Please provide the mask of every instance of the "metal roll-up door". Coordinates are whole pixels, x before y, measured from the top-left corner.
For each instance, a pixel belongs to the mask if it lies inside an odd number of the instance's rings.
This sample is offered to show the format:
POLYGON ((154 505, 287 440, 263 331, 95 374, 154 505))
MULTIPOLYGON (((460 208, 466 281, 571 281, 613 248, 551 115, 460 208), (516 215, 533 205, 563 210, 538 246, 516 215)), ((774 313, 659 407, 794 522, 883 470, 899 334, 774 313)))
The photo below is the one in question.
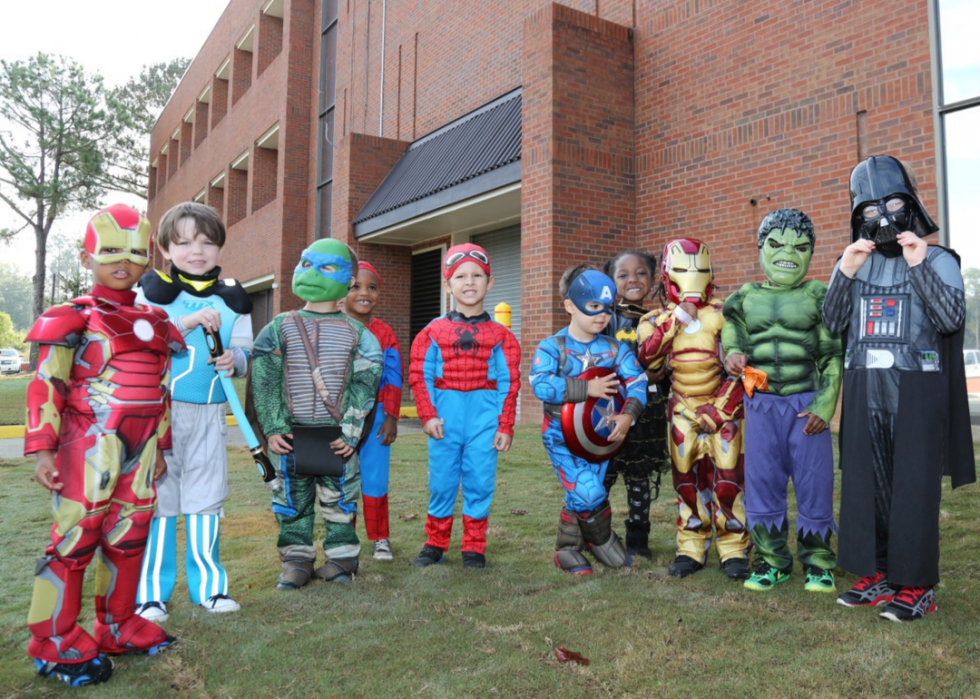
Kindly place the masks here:
POLYGON ((442 282, 441 267, 444 251, 441 247, 413 255, 411 264, 410 303, 410 337, 413 342, 415 337, 430 321, 442 314, 442 282))
POLYGON ((519 341, 521 337, 521 242, 520 227, 515 227, 473 236, 471 242, 484 248, 490 258, 494 284, 493 289, 487 294, 484 305, 486 311, 493 315, 493 309, 500 301, 510 304, 512 313, 511 330, 519 341))

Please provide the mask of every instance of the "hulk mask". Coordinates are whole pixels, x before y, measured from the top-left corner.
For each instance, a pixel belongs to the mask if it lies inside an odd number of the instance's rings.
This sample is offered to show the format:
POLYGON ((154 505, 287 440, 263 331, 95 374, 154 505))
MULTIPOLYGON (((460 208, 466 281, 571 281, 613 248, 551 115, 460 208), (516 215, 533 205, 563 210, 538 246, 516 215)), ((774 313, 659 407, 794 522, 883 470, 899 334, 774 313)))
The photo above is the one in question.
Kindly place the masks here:
POLYGON ((812 257, 815 237, 812 223, 807 215, 792 209, 782 209, 768 213, 760 226, 758 239, 760 266, 772 285, 783 287, 794 287, 800 284, 806 275, 812 257))
POLYGON ((346 296, 352 280, 353 273, 350 249, 345 244, 334 239, 323 239, 315 242, 302 253, 301 259, 294 271, 292 286, 293 294, 308 302, 319 302, 339 300, 346 296))

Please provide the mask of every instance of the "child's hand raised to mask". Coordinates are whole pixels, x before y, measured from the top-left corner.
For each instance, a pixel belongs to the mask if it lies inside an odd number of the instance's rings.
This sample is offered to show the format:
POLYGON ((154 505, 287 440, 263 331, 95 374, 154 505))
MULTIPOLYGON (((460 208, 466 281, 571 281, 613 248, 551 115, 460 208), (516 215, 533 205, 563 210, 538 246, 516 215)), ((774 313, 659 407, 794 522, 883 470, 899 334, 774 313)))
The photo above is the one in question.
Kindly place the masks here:
POLYGON ((620 381, 616 374, 609 374, 604 376, 588 380, 588 396, 596 398, 601 398, 607 396, 617 394, 620 381))
POLYGON ((220 314, 216 309, 210 308, 203 308, 203 309, 181 317, 181 322, 187 330, 191 330, 199 326, 203 326, 212 330, 218 330, 221 325, 221 319, 220 314))
POLYGON ((426 422, 422 429, 424 433, 435 439, 440 440, 444 438, 443 425, 443 420, 439 418, 432 418, 426 422))

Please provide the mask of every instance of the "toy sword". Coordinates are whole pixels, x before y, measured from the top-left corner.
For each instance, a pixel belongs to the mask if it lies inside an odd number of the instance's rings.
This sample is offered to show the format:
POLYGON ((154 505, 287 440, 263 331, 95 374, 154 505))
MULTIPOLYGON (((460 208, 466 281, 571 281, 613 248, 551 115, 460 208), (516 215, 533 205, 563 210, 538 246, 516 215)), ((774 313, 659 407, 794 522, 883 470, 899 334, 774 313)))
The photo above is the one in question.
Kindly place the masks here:
MULTIPOLYGON (((246 417, 234 387, 232 380, 222 371, 217 371, 229 406, 246 441, 256 466, 265 483, 266 488, 273 490, 279 486, 280 480, 246 417)), ((224 350, 218 332, 203 327, 210 356, 215 360, 223 354, 224 350)))

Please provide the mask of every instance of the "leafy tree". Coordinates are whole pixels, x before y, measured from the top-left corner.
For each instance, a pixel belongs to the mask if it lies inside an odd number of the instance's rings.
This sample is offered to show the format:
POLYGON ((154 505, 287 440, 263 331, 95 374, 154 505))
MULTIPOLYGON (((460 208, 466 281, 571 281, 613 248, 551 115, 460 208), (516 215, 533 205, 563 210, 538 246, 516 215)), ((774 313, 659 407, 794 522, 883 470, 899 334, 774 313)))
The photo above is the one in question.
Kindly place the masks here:
POLYGON ((149 135, 159 116, 190 63, 189 59, 177 58, 167 62, 144 66, 140 74, 109 93, 108 103, 115 116, 117 129, 114 139, 114 149, 112 166, 109 170, 107 183, 112 189, 133 194, 146 200, 148 191, 149 135))
POLYGON ((25 332, 16 330, 9 314, 5 312, 0 311, 0 348, 7 349, 15 349, 19 351, 23 349, 25 332))
POLYGON ((0 267, 0 308, 9 315, 15 328, 27 331, 33 322, 32 309, 32 286, 30 278, 20 272, 16 266, 4 262, 0 267))
POLYGON ((69 236, 63 233, 59 233, 52 236, 49 242, 49 254, 50 260, 48 267, 51 279, 48 285, 49 291, 46 300, 47 305, 59 303, 75 298, 85 293, 91 288, 93 282, 92 273, 81 265, 79 254, 83 247, 83 238, 76 236, 69 236))
POLYGON ((47 243, 53 223, 65 213, 75 209, 96 209, 106 190, 107 153, 113 131, 113 120, 105 105, 105 90, 100 76, 86 73, 82 67, 70 59, 40 53, 27 61, 0 61, 0 115, 11 127, 10 131, 0 133, 0 199, 23 224, 19 230, 32 229, 36 240, 35 273, 33 280, 33 319, 42 313, 45 287, 47 243))

